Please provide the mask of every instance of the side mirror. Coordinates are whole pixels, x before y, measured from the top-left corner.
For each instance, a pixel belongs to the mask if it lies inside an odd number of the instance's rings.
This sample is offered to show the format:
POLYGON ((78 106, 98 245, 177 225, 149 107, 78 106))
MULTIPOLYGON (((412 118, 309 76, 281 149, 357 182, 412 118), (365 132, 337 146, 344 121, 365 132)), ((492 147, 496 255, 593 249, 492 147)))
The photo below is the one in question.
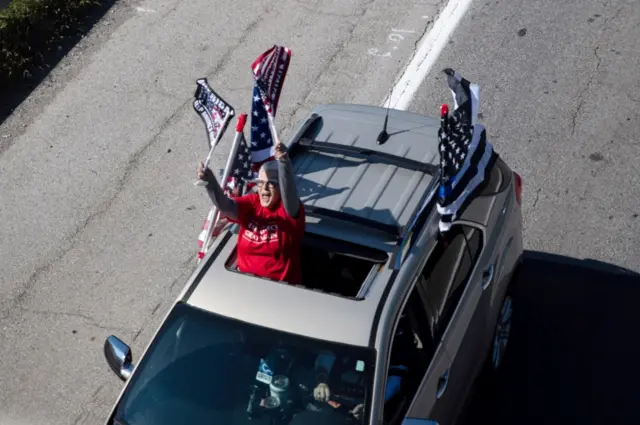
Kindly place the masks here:
POLYGON ((132 355, 130 347, 118 338, 112 335, 106 339, 104 346, 104 354, 107 362, 115 374, 119 376, 124 382, 130 377, 133 370, 132 355))

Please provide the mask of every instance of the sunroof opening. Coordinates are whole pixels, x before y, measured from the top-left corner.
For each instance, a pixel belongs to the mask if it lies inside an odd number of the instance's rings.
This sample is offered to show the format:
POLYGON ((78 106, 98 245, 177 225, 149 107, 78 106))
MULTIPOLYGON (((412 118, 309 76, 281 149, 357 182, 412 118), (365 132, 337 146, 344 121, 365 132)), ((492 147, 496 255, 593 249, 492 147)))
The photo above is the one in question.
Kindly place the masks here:
MULTIPOLYGON (((335 239, 306 232, 301 247, 302 288, 319 291, 349 298, 362 299, 363 290, 383 264, 388 261, 388 254, 383 251, 335 239)), ((235 248, 225 265, 228 270, 239 273, 236 260, 236 252, 235 248)))

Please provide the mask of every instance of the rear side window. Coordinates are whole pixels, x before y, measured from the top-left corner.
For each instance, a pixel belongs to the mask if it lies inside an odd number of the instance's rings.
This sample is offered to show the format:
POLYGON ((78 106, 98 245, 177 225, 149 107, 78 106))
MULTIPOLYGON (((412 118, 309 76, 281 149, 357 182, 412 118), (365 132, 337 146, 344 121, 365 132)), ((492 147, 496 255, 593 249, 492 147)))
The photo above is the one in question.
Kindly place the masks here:
POLYGON ((421 292, 425 308, 428 312, 429 320, 436 345, 447 327, 465 289, 482 248, 481 232, 473 227, 460 225, 455 225, 443 236, 430 256, 422 272, 421 284, 423 288, 421 292))
POLYGON ((509 182, 510 171, 502 159, 497 158, 490 170, 489 177, 483 184, 477 195, 479 196, 492 196, 506 189, 509 182))

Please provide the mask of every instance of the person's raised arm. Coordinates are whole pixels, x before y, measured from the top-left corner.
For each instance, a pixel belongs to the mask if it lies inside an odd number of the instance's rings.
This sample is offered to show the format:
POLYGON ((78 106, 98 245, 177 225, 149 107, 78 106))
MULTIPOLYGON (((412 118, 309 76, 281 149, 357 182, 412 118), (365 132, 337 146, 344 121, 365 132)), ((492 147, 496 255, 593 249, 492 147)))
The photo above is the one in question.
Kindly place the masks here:
POLYGON ((211 169, 208 168, 204 169, 204 164, 200 162, 197 170, 199 179, 207 182, 206 190, 213 203, 223 215, 232 220, 238 220, 238 208, 235 202, 225 194, 214 175, 211 169))
POLYGON ((286 148, 282 143, 278 142, 275 147, 275 156, 278 161, 279 172, 278 170, 279 185, 281 189, 281 196, 284 207, 288 215, 294 218, 297 218, 299 211, 300 201, 294 179, 293 169, 290 159, 287 154, 286 148))

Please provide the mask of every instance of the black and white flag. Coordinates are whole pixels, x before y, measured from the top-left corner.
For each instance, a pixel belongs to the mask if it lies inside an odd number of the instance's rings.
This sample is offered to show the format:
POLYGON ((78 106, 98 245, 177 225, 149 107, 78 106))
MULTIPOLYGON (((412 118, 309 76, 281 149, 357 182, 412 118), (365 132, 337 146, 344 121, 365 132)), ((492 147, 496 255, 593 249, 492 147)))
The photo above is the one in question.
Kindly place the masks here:
POLYGON ((448 67, 444 71, 447 76, 448 84, 453 96, 455 109, 450 116, 447 110, 443 110, 441 118, 441 126, 438 132, 441 174, 437 210, 441 216, 439 226, 441 232, 449 231, 452 222, 460 216, 480 187, 488 179, 490 170, 496 159, 497 155, 488 141, 485 128, 477 122, 477 118, 479 106, 479 86, 470 82, 448 67))
POLYGON ((196 81, 197 87, 194 96, 193 107, 200 117, 205 125, 210 150, 204 165, 208 167, 214 149, 224 133, 231 119, 235 114, 235 109, 211 88, 206 78, 201 78, 196 81))

